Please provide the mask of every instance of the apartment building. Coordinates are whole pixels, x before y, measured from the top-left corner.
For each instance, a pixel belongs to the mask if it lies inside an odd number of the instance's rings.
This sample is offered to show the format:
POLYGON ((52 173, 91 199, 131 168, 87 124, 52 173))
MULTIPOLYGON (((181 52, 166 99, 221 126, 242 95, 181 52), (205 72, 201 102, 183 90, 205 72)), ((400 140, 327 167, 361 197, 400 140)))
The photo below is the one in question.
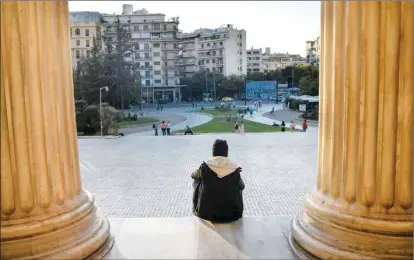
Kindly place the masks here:
POLYGON ((318 37, 314 40, 312 40, 306 41, 306 53, 308 62, 316 66, 319 64, 320 56, 320 37, 318 37))
POLYGON ((180 51, 180 57, 179 64, 181 68, 181 74, 189 77, 198 70, 204 70, 208 72, 216 72, 227 76, 232 75, 241 75, 246 74, 247 70, 246 59, 246 31, 235 28, 230 24, 214 29, 209 29, 203 28, 190 33, 179 33, 180 51))
POLYGON ((181 99, 179 73, 177 64, 179 51, 177 34, 179 22, 178 18, 166 19, 164 14, 156 13, 150 13, 144 9, 133 11, 133 6, 126 4, 123 8, 122 14, 100 14, 103 22, 105 48, 106 52, 110 42, 116 41, 116 29, 114 25, 118 18, 123 26, 130 34, 130 42, 132 51, 125 54, 126 59, 137 64, 141 82, 141 94, 143 102, 179 102, 181 99))
POLYGON ((302 57, 298 54, 280 53, 271 53, 271 47, 266 47, 263 53, 261 48, 252 48, 246 51, 247 55, 247 61, 246 59, 247 67, 247 72, 250 73, 258 72, 267 73, 267 72, 285 68, 288 66, 294 66, 300 64, 306 64, 307 62, 306 58, 302 57))
POLYGON ((246 61, 247 65, 247 72, 264 72, 264 68, 263 57, 264 56, 261 48, 257 49, 255 49, 252 47, 251 49, 246 51, 246 55, 247 59, 246 61))
POLYGON ((95 38, 97 44, 101 47, 102 45, 102 29, 100 21, 100 16, 98 12, 89 12, 85 11, 83 12, 70 12, 70 32, 71 44, 72 64, 72 68, 76 69, 78 64, 81 60, 90 56, 93 45, 93 39, 95 38))

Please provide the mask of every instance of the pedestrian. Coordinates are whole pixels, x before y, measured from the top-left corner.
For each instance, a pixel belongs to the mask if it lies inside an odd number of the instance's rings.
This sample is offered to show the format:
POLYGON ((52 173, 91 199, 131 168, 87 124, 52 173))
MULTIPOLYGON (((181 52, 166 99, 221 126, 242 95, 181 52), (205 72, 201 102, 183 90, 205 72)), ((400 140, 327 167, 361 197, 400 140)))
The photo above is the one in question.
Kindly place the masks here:
POLYGON ((235 121, 234 128, 234 132, 240 132, 239 127, 238 121, 235 121))
POLYGON ((161 112, 163 109, 163 105, 161 103, 160 108, 161 112))
POLYGON ((305 132, 306 132, 306 131, 308 127, 306 119, 305 119, 302 124, 302 131, 305 132))
POLYGON ((167 135, 166 134, 166 125, 165 121, 162 121, 161 125, 160 126, 162 133, 163 136, 167 135))
POLYGON ((285 127, 286 125, 284 121, 282 121, 281 126, 281 131, 284 132, 285 132, 285 127))
POLYGON ((252 118, 253 114, 253 109, 251 107, 250 111, 250 115, 252 118))
POLYGON ((294 123, 292 119, 290 126, 291 132, 294 132, 296 127, 295 123, 294 123))
POLYGON ((153 128, 155 132, 155 136, 158 136, 158 128, 156 124, 153 124, 153 128))
POLYGON ((273 116, 274 116, 275 108, 273 105, 271 112, 269 113, 273 116))
POLYGON ((167 131, 167 135, 170 136, 170 131, 171 125, 170 121, 167 121, 166 127, 167 131))
POLYGON ((239 128, 240 129, 240 133, 243 134, 244 134, 244 125, 243 120, 241 120, 239 128))

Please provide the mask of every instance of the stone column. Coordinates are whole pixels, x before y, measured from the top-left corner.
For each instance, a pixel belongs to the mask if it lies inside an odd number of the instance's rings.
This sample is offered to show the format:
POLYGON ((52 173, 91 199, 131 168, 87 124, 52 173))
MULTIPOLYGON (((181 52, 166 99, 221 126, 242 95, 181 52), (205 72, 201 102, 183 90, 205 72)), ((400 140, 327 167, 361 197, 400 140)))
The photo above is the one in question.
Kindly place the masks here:
POLYGON ((96 212, 92 196, 82 188, 81 183, 74 109, 74 101, 69 32, 68 7, 67 1, 1 1, 1 259, 80 259, 88 257, 100 257, 110 249, 111 243, 108 221, 96 212))
POLYGON ((363 258, 388 259, 413 259, 412 178, 413 170, 413 112, 412 60, 413 54, 413 1, 385 1, 381 2, 369 1, 321 1, 321 50, 320 79, 319 170, 315 189, 306 199, 304 210, 292 222, 290 242, 295 253, 302 259, 359 259, 363 258))

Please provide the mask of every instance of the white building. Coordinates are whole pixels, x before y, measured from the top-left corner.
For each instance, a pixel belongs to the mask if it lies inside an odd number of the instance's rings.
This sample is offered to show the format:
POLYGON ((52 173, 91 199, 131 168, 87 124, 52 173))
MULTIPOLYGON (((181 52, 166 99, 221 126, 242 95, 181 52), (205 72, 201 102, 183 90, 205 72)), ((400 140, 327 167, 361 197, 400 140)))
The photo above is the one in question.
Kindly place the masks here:
POLYGON ((246 44, 246 31, 234 28, 233 25, 228 24, 228 25, 214 29, 200 29, 190 33, 181 33, 179 37, 180 40, 181 56, 179 63, 182 68, 182 73, 188 76, 190 76, 197 71, 202 69, 208 72, 212 72, 212 71, 223 74, 226 76, 233 75, 243 75, 247 73, 246 58, 246 52, 245 48, 246 44))
POLYGON ((102 28, 100 22, 100 16, 98 12, 91 12, 84 11, 80 12, 70 12, 70 34, 71 44, 72 66, 75 70, 81 60, 90 56, 93 45, 93 39, 95 38, 97 44, 100 48, 102 45, 102 28))
POLYGON ((308 62, 316 66, 319 64, 320 56, 320 37, 318 37, 314 40, 312 40, 306 41, 306 50, 307 58, 308 62))
POLYGON ((144 102, 162 101, 169 102, 179 102, 181 98, 179 75, 177 64, 179 51, 177 35, 179 22, 177 17, 166 21, 164 14, 156 13, 150 13, 144 9, 133 11, 133 5, 123 5, 123 10, 122 14, 101 14, 104 25, 104 37, 105 43, 116 40, 116 34, 114 24, 118 17, 123 26, 130 32, 130 42, 132 46, 132 52, 126 56, 132 61, 138 64, 141 81, 142 98, 144 102))
POLYGON ((271 53, 270 47, 266 47, 263 53, 261 48, 252 48, 246 51, 247 55, 247 61, 246 59, 247 67, 247 72, 249 73, 260 72, 265 73, 276 70, 285 68, 288 66, 294 66, 300 64, 306 64, 307 62, 306 58, 301 57, 299 54, 279 53, 271 53))
POLYGON ((252 48, 246 51, 246 55, 247 59, 246 64, 247 62, 247 72, 264 72, 264 66, 263 59, 262 59, 264 55, 263 55, 262 50, 261 48, 257 49, 254 49, 252 46, 252 48))

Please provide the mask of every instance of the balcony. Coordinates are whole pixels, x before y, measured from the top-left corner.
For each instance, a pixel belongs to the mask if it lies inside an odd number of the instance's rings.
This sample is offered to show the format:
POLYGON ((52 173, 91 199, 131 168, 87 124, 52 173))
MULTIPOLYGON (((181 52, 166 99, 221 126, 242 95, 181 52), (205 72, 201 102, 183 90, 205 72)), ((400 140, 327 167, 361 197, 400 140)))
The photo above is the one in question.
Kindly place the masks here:
POLYGON ((152 70, 152 66, 140 66, 140 70, 152 70))
POLYGON ((150 56, 146 57, 141 57, 143 56, 136 57, 135 55, 135 60, 139 61, 146 60, 151 60, 152 58, 151 54, 150 56))
POLYGON ((147 75, 149 74, 145 75, 141 75, 141 79, 149 79, 153 78, 153 75, 151 74, 147 75))
POLYGON ((134 49, 135 52, 149 52, 153 49, 150 47, 149 48, 139 49, 134 49))
POLYGON ((179 59, 179 56, 177 55, 173 55, 175 56, 162 56, 162 59, 165 60, 174 60, 179 59))

